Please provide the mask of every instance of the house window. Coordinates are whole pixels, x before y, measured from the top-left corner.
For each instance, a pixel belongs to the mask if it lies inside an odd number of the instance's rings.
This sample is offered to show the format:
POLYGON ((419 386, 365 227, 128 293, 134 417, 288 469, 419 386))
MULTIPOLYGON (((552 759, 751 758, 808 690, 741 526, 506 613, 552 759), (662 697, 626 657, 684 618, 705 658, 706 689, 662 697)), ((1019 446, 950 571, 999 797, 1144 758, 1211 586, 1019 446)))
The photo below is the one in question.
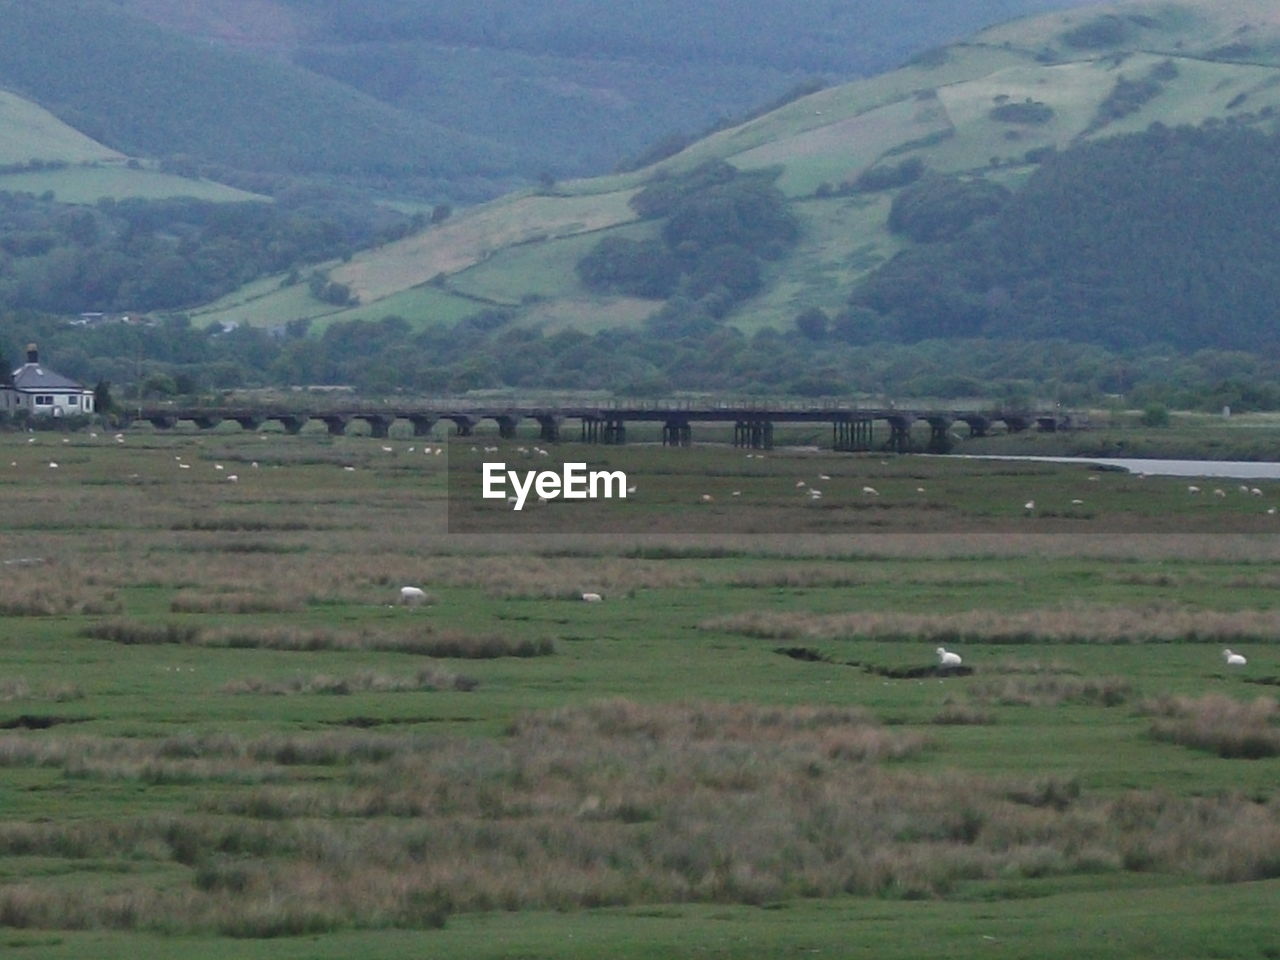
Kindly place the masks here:
POLYGON ((51 395, 36 395, 35 400, 35 404, 38 406, 51 406, 54 402, 54 397, 51 395))

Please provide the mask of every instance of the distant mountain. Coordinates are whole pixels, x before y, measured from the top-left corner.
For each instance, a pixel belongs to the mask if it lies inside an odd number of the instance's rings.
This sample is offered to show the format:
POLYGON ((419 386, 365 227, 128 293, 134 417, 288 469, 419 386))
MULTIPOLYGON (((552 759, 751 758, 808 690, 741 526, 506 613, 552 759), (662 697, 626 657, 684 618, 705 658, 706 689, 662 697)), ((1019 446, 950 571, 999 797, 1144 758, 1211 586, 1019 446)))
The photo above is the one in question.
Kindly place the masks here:
POLYGON ((516 324, 548 330, 650 327, 674 333, 723 323, 743 331, 793 328, 801 314, 822 311, 814 333, 858 341, 958 336, 1061 337, 1122 347, 1161 341, 1181 347, 1251 347, 1270 342, 1280 240, 1267 229, 1280 203, 1266 151, 1280 152, 1273 135, 1280 110, 1280 0, 1250 0, 1232 5, 1186 0, 1110 5, 1018 20, 921 56, 905 68, 812 94, 700 140, 665 160, 630 174, 567 182, 494 201, 421 233, 330 267, 327 274, 360 299, 358 308, 339 308, 259 284, 212 304, 199 318, 269 324, 304 315, 325 321, 400 315, 419 325, 448 322, 488 307, 508 311, 516 324), (773 201, 749 185, 763 178, 775 188, 796 228, 776 243, 760 243, 723 211, 773 201), (684 208, 640 202, 658 188, 688 198, 684 208), (1184 125, 1207 125, 1202 135, 1168 133, 1139 137, 1154 123, 1170 131, 1184 125), (701 223, 693 240, 681 218, 701 223), (727 186, 726 168, 745 185, 727 186))
POLYGON ((522 170, 517 155, 492 140, 444 127, 381 102, 350 87, 285 62, 205 43, 154 25, 105 0, 62 0, 52 4, 0 0, 0 84, 49 110, 68 125, 112 149, 135 157, 184 157, 233 170, 341 177, 377 184, 411 183, 422 193, 481 197, 515 180, 522 170))
POLYGON ((412 116, 508 150, 515 173, 546 170, 557 176, 599 174, 672 133, 692 137, 727 117, 739 116, 817 76, 837 81, 886 70, 925 48, 954 40, 984 26, 1030 12, 1078 4, 1081 0, 872 0, 841 4, 823 0, 709 0, 697 4, 681 0, 487 0, 264 0, 116 0, 122 8, 174 32, 204 39, 222 47, 268 54, 355 89, 412 116))

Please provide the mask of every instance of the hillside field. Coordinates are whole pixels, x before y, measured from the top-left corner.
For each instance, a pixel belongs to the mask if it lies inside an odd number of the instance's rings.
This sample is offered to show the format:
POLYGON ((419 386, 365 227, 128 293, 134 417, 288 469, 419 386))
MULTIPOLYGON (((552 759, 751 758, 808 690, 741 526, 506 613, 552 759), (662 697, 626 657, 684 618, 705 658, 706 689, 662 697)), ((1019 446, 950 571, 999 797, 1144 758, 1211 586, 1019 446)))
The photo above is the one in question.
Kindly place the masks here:
POLYGON ((0 434, 0 852, 0 943, 15 957, 388 958, 412 955, 483 957, 860 956, 1267 957, 1278 947, 1273 916, 1280 875, 1279 607, 1275 601, 1279 483, 1199 482, 1048 465, 782 449, 759 455, 726 447, 558 447, 543 460, 530 426, 508 443, 487 423, 474 439, 328 437, 319 423, 295 437, 269 430, 0 434), (573 503, 532 506, 534 533, 496 521, 488 534, 458 534, 447 474, 494 458, 522 467, 565 458, 626 470, 638 489, 626 508, 656 533, 565 533, 573 503), (939 671, 936 646, 960 652, 965 670, 939 671), (401 585, 423 586, 430 604, 398 605, 401 585), (1247 654, 1247 668, 1225 667, 1224 645, 1247 654))

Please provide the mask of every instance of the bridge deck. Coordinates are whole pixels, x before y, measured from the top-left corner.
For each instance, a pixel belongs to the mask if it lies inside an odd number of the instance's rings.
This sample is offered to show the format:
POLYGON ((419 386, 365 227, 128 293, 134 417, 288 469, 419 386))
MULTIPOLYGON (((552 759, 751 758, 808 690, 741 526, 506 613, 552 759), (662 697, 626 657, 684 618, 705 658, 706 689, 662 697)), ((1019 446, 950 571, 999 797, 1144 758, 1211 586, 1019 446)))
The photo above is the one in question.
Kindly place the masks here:
POLYGON ((582 442, 624 444, 628 422, 662 422, 664 444, 690 445, 692 423, 735 423, 734 445, 763 448, 772 447, 773 423, 831 423, 835 450, 871 449, 874 422, 884 422, 890 428, 885 448, 909 450, 911 426, 920 420, 929 423, 932 447, 946 444, 948 431, 955 422, 966 423, 972 435, 983 435, 998 421, 1013 433, 1034 426, 1047 431, 1072 429, 1084 424, 1063 410, 864 407, 854 405, 789 403, 641 403, 538 405, 444 401, 399 405, 350 404, 297 408, 273 406, 194 406, 156 405, 139 407, 125 415, 125 420, 146 420, 162 430, 187 420, 206 430, 226 421, 238 422, 244 429, 257 429, 266 421, 280 422, 289 433, 297 433, 311 420, 323 421, 332 435, 342 435, 353 420, 365 420, 375 437, 386 437, 396 420, 411 422, 415 436, 427 436, 439 421, 452 421, 458 436, 471 436, 479 421, 496 421, 502 437, 514 438, 520 421, 538 422, 541 440, 560 442, 564 421, 579 421, 582 442))

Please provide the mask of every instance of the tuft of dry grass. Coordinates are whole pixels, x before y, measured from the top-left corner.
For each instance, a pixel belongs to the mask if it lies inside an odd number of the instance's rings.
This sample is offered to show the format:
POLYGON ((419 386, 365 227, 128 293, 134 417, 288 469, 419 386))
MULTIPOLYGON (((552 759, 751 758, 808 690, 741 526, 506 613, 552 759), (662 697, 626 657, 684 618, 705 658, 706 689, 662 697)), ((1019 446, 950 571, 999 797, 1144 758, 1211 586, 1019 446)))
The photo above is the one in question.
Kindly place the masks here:
POLYGON ((79 685, 72 683, 60 683, 37 689, 30 686, 26 679, 21 677, 14 677, 0 680, 0 701, 24 700, 28 699, 64 702, 83 699, 85 695, 79 685))
POLYGON ((941 708, 931 719, 932 723, 938 725, 990 725, 996 722, 994 715, 989 711, 972 703, 958 700, 948 697, 941 708))
POLYGON ((473 678, 430 667, 424 667, 411 676, 392 676, 371 671, 362 671, 350 676, 341 677, 325 675, 306 677, 298 675, 283 681, 269 681, 259 677, 228 681, 221 689, 223 693, 280 695, 297 694, 322 694, 345 695, 357 693, 378 693, 435 690, 472 691, 479 683, 473 678))
POLYGON ((170 610, 175 613, 251 614, 260 613, 295 612, 304 608, 306 597, 278 590, 273 592, 255 591, 202 592, 187 590, 176 593, 170 604, 170 610))
POLYGON ((1280 610, 1246 610, 1225 612, 1167 607, 1121 607, 1081 606, 1041 608, 1009 612, 974 610, 951 614, 918 614, 891 612, 832 614, 750 612, 708 619, 699 625, 702 629, 781 640, 859 638, 879 640, 908 640, 950 644, 1104 643, 1109 644, 1168 642, 1271 644, 1280 634, 1280 610))
MULTIPOLYGON (((23 617, 118 614, 124 609, 115 592, 87 589, 80 583, 51 583, 47 582, 27 583, 6 582, 4 591, 0 596, 0 616, 23 617)), ((45 573, 46 581, 50 575, 45 573)))
POLYGON ((341 631, 293 626, 208 628, 186 623, 153 624, 143 621, 121 618, 92 624, 82 630, 82 636, 124 644, 175 644, 243 649, 267 649, 302 652, 326 650, 395 652, 440 658, 477 659, 508 657, 534 657, 554 654, 554 643, 547 638, 509 638, 496 635, 475 635, 437 628, 430 624, 416 625, 408 632, 372 631, 341 631))
POLYGON ((1116 706, 1128 701, 1135 689, 1131 682, 1121 677, 1080 678, 1040 674, 1007 676, 997 679, 979 679, 969 685, 967 692, 975 702, 1025 706, 1054 706, 1064 703, 1073 703, 1106 706, 1116 706))
POLYGON ((1280 716, 1280 707, 1274 699, 1258 698, 1248 704, 1223 695, 1211 694, 1198 698, 1166 696, 1144 701, 1138 710, 1141 714, 1154 717, 1150 733, 1156 739, 1216 753, 1219 757, 1252 759, 1280 755, 1280 728, 1275 725, 1280 716))

